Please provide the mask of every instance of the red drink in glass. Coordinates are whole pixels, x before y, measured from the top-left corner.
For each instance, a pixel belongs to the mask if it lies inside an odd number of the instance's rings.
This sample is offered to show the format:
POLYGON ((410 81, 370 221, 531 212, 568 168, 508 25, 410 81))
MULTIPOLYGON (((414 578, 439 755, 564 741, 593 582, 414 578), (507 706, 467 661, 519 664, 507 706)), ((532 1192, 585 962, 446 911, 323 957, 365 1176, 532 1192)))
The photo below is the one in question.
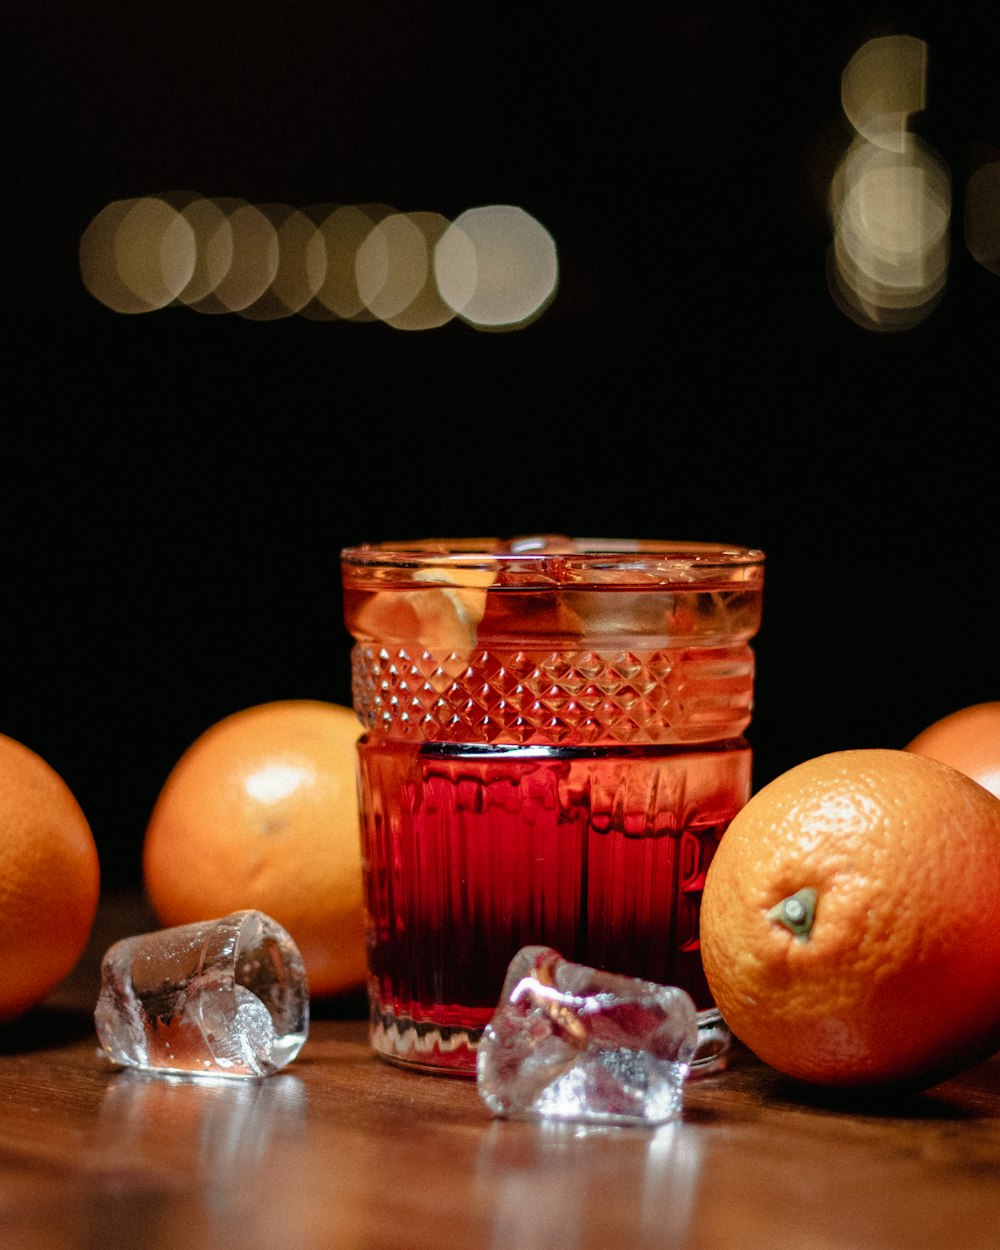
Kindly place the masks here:
POLYGON ((524 945, 547 944, 574 962, 686 988, 699 1008, 711 1008, 698 949, 698 909, 705 872, 728 822, 750 795, 750 751, 744 736, 753 697, 753 657, 748 642, 759 626, 763 558, 759 552, 716 545, 544 539, 506 543, 448 543, 350 549, 343 554, 345 618, 353 635, 354 702, 367 731, 358 745, 373 1045, 384 1057, 438 1071, 474 1074, 476 1041, 494 1012, 510 958, 524 945))

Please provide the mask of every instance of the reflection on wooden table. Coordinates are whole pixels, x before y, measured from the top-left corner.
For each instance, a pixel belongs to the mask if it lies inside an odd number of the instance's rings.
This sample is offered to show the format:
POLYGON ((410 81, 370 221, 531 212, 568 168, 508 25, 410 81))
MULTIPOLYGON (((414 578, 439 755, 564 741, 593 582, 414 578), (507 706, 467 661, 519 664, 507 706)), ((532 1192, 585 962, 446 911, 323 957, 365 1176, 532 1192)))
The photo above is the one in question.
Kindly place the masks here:
POLYGON ((92 1018, 99 956, 113 938, 151 927, 139 901, 114 899, 104 903, 88 956, 74 975, 43 1007, 0 1031, 0 1245, 6 1250, 104 1246, 160 1250, 242 1247, 511 1247, 753 1247, 780 1243, 821 1248, 997 1250, 1000 1245, 1000 1055, 923 1095, 889 1101, 824 1095, 795 1086, 738 1048, 728 1072, 687 1086, 683 1119, 653 1130, 501 1121, 490 1118, 472 1082, 405 1071, 377 1061, 368 1048, 360 1000, 317 1006, 307 1045, 289 1069, 259 1082, 195 1083, 114 1070, 98 1051, 92 1018))

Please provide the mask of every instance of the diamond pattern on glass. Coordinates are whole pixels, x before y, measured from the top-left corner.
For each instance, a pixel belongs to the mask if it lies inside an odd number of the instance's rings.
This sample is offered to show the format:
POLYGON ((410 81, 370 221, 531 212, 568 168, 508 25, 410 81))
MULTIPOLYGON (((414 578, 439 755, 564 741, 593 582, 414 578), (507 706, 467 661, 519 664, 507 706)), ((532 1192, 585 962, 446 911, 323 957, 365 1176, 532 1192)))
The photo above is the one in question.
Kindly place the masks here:
POLYGON ((423 649, 358 643, 352 651, 353 702, 364 723, 397 740, 505 744, 594 745, 612 743, 631 745, 703 742, 740 735, 750 720, 755 659, 748 645, 714 649, 595 652, 498 650, 437 655, 423 649))

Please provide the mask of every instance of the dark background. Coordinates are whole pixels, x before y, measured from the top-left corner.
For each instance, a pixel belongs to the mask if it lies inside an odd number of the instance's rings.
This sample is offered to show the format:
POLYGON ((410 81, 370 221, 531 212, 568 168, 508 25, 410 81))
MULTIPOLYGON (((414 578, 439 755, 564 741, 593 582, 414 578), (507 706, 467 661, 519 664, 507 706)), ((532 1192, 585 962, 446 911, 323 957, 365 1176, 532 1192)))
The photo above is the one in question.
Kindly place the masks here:
POLYGON ((844 746, 901 746, 929 722, 959 706, 1000 697, 996 595, 1000 278, 974 261, 962 244, 962 191, 986 144, 1000 145, 1000 21, 941 4, 801 6, 709 2, 573 4, 202 3, 8 6, 8 61, 7 400, 0 457, 0 729, 40 753, 71 785, 95 830, 107 884, 138 879, 143 829, 160 786, 183 749, 217 718, 255 703, 298 696, 348 702, 349 641, 342 625, 337 553, 352 541, 427 535, 556 532, 720 540, 763 547, 769 560, 752 740, 758 785, 802 759, 844 746), (89 222, 111 200, 179 189, 295 205, 376 202, 453 217, 478 204, 517 203, 546 226, 558 245, 562 283, 551 307, 525 330, 485 334, 461 322, 410 334, 380 324, 207 317, 179 308, 122 317, 91 298, 79 278, 78 243, 89 222), (945 298, 922 325, 899 334, 863 330, 837 309, 826 288, 826 187, 850 134, 839 108, 840 71, 868 36, 909 33, 929 43, 928 109, 912 123, 952 170, 953 252, 945 298))

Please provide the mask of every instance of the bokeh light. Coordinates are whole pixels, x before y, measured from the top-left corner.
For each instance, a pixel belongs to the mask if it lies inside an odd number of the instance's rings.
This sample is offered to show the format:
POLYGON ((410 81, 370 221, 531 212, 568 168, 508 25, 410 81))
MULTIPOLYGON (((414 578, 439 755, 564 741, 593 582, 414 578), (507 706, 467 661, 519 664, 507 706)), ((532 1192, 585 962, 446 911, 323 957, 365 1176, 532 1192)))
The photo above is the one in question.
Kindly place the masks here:
POLYGON ((325 276, 326 256, 322 235, 316 226, 303 212, 285 204, 267 204, 256 206, 273 228, 276 245, 276 261, 273 274, 260 296, 251 304, 239 310, 241 316, 252 320, 265 321, 291 316, 306 306, 319 290, 325 276))
POLYGON ((277 274, 279 249, 276 229, 266 214, 254 205, 241 201, 234 204, 227 201, 225 205, 232 234, 232 256, 229 268, 212 293, 214 298, 211 308, 197 304, 199 311, 240 312, 246 310, 263 298, 277 274))
POLYGON ((228 272, 233 259, 233 235, 227 212, 217 202, 205 197, 195 197, 183 208, 182 215, 193 231, 195 250, 195 263, 191 278, 178 297, 181 304, 194 305, 209 298, 228 272))
POLYGON ((190 281, 195 269, 195 236, 188 221, 161 197, 144 197, 112 202, 89 225, 81 240, 79 255, 82 278, 90 293, 114 311, 130 314, 146 312, 165 307, 173 301, 190 281))
POLYGON ((316 321, 375 321, 403 331, 434 329, 458 318, 476 329, 520 329, 535 320, 553 300, 559 277, 555 242, 542 224, 521 208, 503 204, 466 210, 453 223, 436 211, 401 212, 385 204, 315 204, 303 209, 284 203, 253 204, 236 197, 206 197, 190 191, 113 202, 95 216, 80 239, 80 265, 84 283, 93 296, 117 313, 139 313, 179 305, 203 314, 235 313, 248 320, 267 321, 298 315, 316 321))
POLYGON ((868 41, 855 53, 842 74, 840 101, 856 135, 837 168, 830 189, 829 210, 833 231, 827 269, 829 291, 842 311, 866 329, 905 330, 922 322, 936 306, 945 288, 950 258, 951 183, 949 170, 939 154, 910 130, 910 117, 926 107, 927 48, 923 41, 907 36, 888 36, 868 41))
POLYGON ((964 228, 965 242, 969 252, 976 261, 992 273, 1000 274, 1000 151, 993 149, 994 155, 989 159, 985 159, 971 175, 966 186, 964 228))
POLYGON ((843 71, 841 81, 841 103, 845 116, 859 135, 870 143, 898 152, 904 151, 910 127, 910 116, 926 108, 927 45, 924 41, 907 35, 892 35, 869 40, 856 51, 843 71))
POLYGON ((434 263, 437 283, 443 299, 468 323, 479 327, 517 328, 536 318, 553 298, 559 278, 556 246, 549 232, 533 217, 516 206, 500 205, 468 209, 454 221, 436 245, 434 263))
POLYGON ((396 213, 387 217, 372 228, 357 250, 355 263, 358 291, 364 303, 378 319, 385 321, 400 313, 413 302, 426 282, 429 268, 425 236, 406 214, 396 213))
MULTIPOLYGON (((408 240, 414 277, 422 273, 422 279, 414 294, 398 312, 384 317, 386 322, 397 329, 414 331, 432 329, 443 325, 455 317, 455 311, 441 297, 433 264, 433 257, 437 244, 449 227, 449 222, 443 215, 431 212, 414 212, 406 215, 409 225, 408 240)), ((382 223, 382 229, 389 225, 387 221, 382 223)))
POLYGON ((312 300, 302 310, 303 317, 314 320, 374 320, 374 316, 364 303, 358 290, 356 267, 356 257, 360 247, 377 222, 391 211, 387 206, 313 205, 305 211, 316 224, 323 243, 326 260, 324 276, 312 300))

